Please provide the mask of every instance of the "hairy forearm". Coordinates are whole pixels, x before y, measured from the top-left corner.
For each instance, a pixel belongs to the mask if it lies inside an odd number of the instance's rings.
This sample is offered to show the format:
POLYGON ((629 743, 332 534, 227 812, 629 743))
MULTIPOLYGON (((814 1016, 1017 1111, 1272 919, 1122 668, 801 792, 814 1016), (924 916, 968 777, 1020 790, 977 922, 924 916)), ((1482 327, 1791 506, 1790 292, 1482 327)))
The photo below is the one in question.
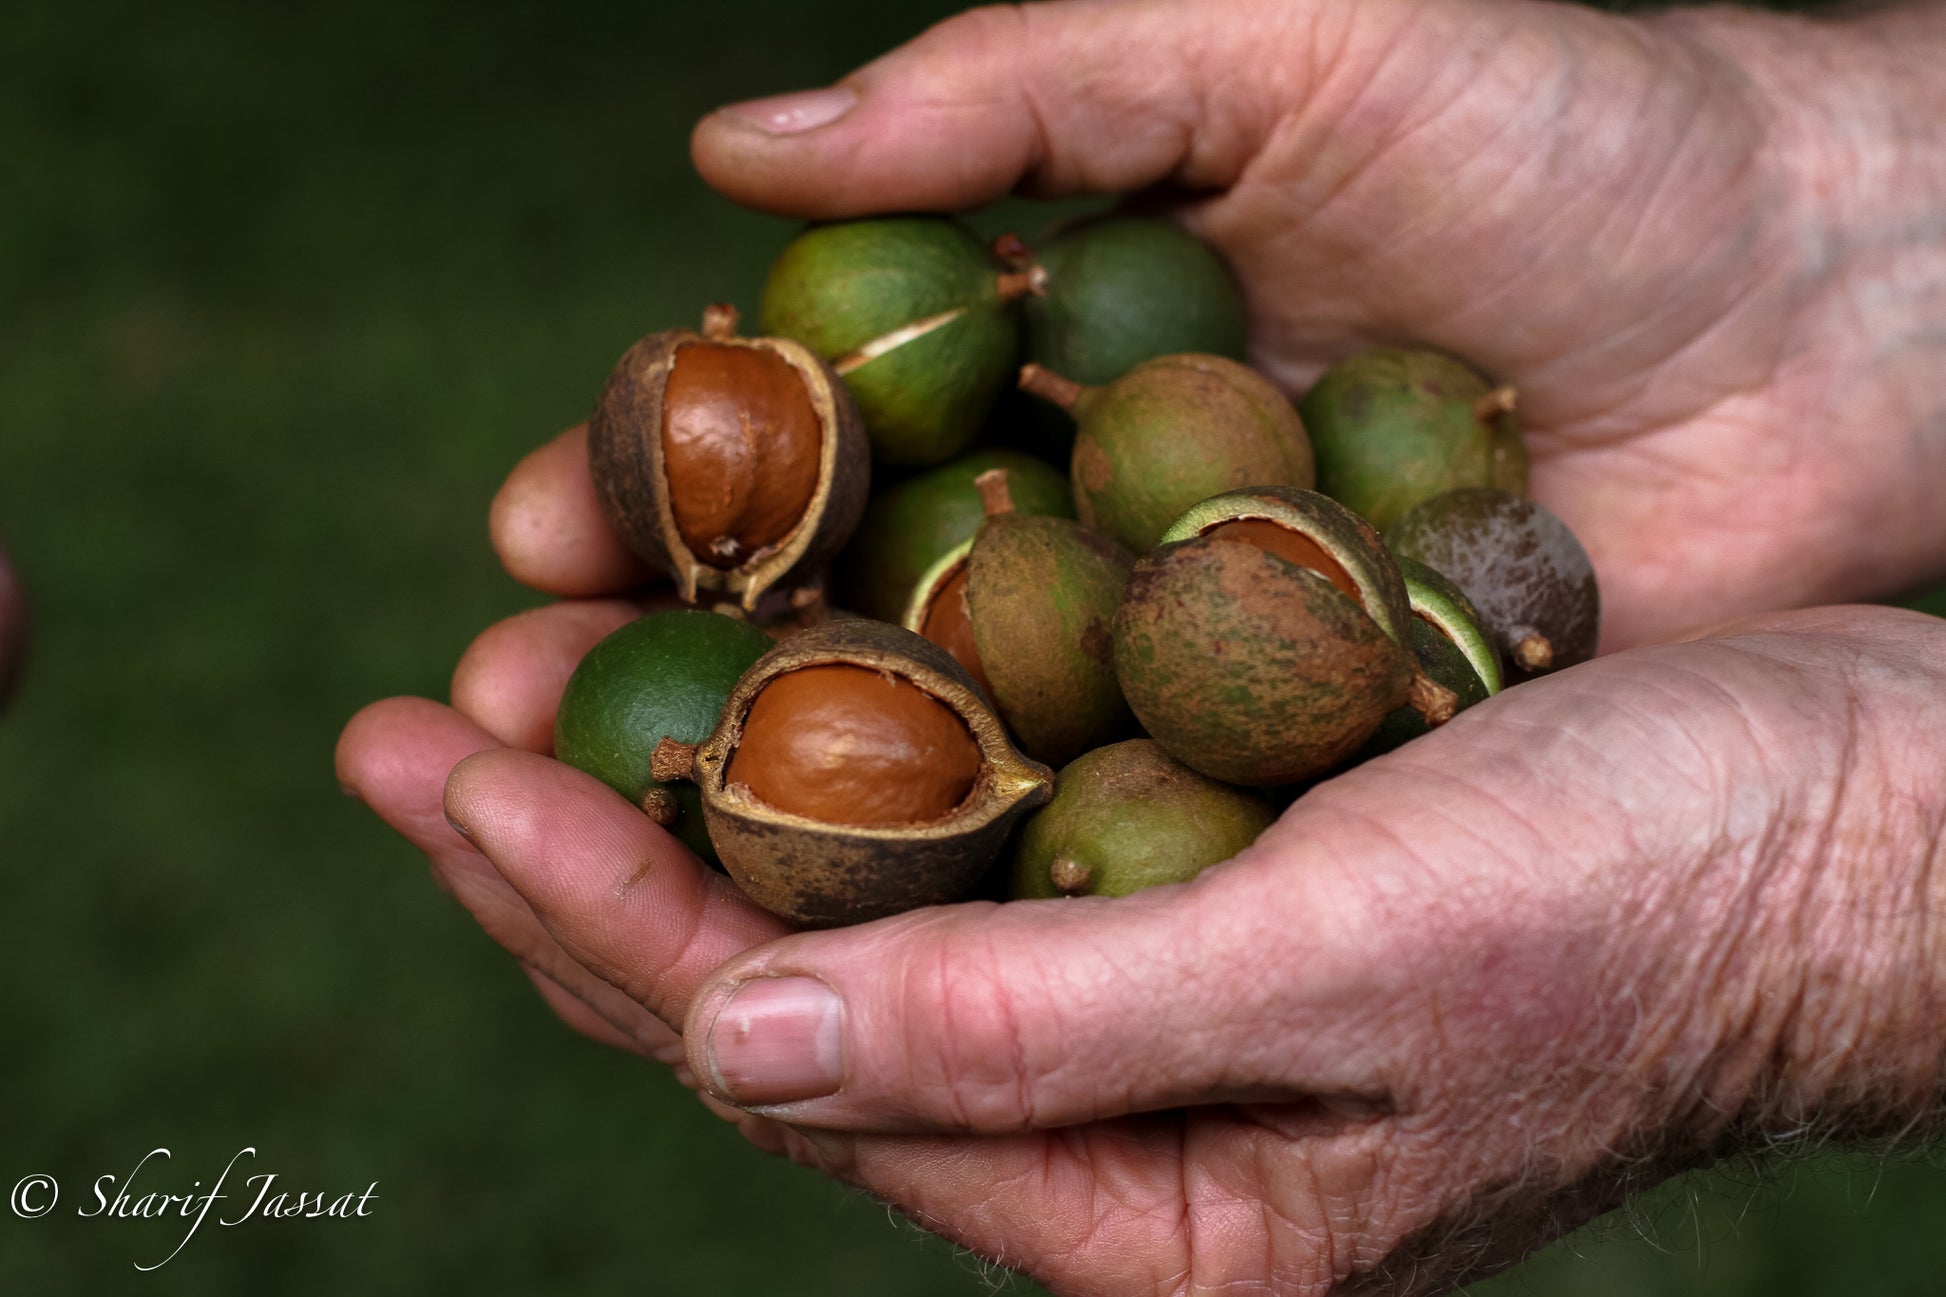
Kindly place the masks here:
POLYGON ((1811 721, 1796 759, 1816 753, 1817 774, 1781 805, 1770 829, 1751 842, 1750 868, 1737 909, 1752 925, 1733 942, 1763 955, 1742 965, 1749 979, 1731 999, 1751 1027, 1714 1061, 1715 1075, 1706 1079, 1737 1141, 1767 1143, 1796 1137, 1877 1140, 1938 1136, 1946 1087, 1946 862, 1946 782, 1946 623, 1912 614, 1833 610, 1804 616, 1828 620, 1836 633, 1807 640, 1826 664, 1802 695, 1801 709, 1811 721), (1862 623, 1855 635, 1841 628, 1846 617, 1862 623))

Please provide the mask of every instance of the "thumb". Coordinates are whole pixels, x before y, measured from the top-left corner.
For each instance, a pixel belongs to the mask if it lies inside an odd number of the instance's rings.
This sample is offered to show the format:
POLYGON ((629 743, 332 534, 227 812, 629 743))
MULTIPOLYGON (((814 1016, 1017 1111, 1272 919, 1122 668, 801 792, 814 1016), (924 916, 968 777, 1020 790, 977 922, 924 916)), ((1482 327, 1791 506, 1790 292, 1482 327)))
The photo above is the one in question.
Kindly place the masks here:
POLYGON ((1371 1003, 1370 961, 1356 956, 1356 927, 1340 906, 1328 925, 1310 921, 1305 881, 1248 854, 1190 884, 1153 889, 1130 897, 963 905, 902 916, 856 928, 800 934, 773 942, 724 965, 700 988, 684 1030, 692 1070, 717 1098, 801 1125, 872 1131, 1020 1131, 1199 1103, 1345 1098, 1363 1110, 1380 1088, 1342 1036, 1348 1005, 1371 1003))
POLYGON ((761 210, 812 219, 904 210, 959 210, 979 206, 1021 187, 1046 195, 1129 192, 1168 180, 1193 189, 1225 188, 1235 180, 1269 126, 1246 111, 1251 95, 1227 93, 1248 50, 1222 47, 1263 41, 1265 26, 1303 22, 1313 5, 1286 6, 1248 22, 1210 13, 1220 6, 1133 0, 1066 0, 1062 3, 982 8, 957 15, 832 87, 727 107, 703 119, 692 136, 693 161, 706 181, 731 199, 761 210))

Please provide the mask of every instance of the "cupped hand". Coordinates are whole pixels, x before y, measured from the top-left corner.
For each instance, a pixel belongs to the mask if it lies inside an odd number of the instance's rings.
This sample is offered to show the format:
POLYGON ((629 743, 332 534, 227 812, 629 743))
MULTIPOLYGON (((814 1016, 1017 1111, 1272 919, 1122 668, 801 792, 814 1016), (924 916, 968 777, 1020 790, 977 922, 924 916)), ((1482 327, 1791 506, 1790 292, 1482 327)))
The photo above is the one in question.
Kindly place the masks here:
MULTIPOLYGON (((950 906, 839 932, 790 935, 611 791, 545 757, 555 701, 578 656, 640 605, 601 599, 535 611, 487 633, 460 666, 452 708, 396 699, 361 712, 339 745, 341 776, 432 859, 436 874, 524 964, 561 1014, 588 1034, 670 1061, 753 1140, 867 1187, 940 1232, 1069 1293, 1199 1290, 1430 1292, 1497 1266, 1667 1171, 1780 1132, 1894 1130, 1923 1119, 1938 1101, 1940 745, 1946 653, 1936 621, 1875 609, 1805 613, 1607 658, 1514 691, 1304 798, 1250 851, 1193 883, 1120 900, 950 906)), ((1293 389, 1349 347, 1380 340, 1446 346, 1522 388, 1541 495, 1589 542, 1606 588, 1610 648, 1654 641, 1710 615, 1882 590, 1921 576, 1946 544, 1946 521, 1924 495, 1946 451, 1924 432, 1931 342, 1902 305, 1939 273, 1907 245, 1929 226, 1863 183, 1897 169, 1861 163, 1783 19, 1715 14, 1629 20, 1556 6, 1401 0, 1072 0, 959 18, 818 96, 719 112, 698 128, 697 163, 733 199, 806 217, 976 205, 1017 187, 1048 194, 1151 190, 1227 253, 1251 292, 1256 358, 1293 389)), ((530 456, 495 503, 495 543, 512 573, 538 588, 581 597, 631 588, 644 574, 599 521, 578 429, 530 456)), ((1811 43, 1819 59, 1865 58, 1831 29, 1811 43)))
POLYGON ((950 905, 838 931, 790 935, 608 788, 530 749, 578 652, 633 607, 565 604, 502 625, 473 648, 455 686, 461 712, 398 700, 360 715, 339 750, 346 781, 432 856, 442 877, 583 1029, 674 1061, 755 1141, 867 1188, 935 1230, 1067 1293, 1436 1291, 1492 1270, 1673 1170, 1785 1133, 1886 1134, 1922 1122, 1939 1101, 1942 853, 1946 625, 1913 613, 1857 608, 1790 614, 1689 642, 1621 653, 1513 690, 1302 798, 1250 851, 1186 884, 1119 899, 950 905))
POLYGON ((725 109, 700 123, 693 151, 703 176, 733 200, 773 212, 816 218, 979 206, 1017 189, 1043 196, 1148 192, 1228 255, 1248 294, 1255 360, 1295 393, 1330 362, 1365 344, 1435 345, 1469 358, 1518 388, 1535 462, 1534 492, 1583 536, 1604 583, 1608 648, 1658 640, 1706 617, 1897 593, 1942 570, 1946 521, 1930 490, 1946 470, 1935 385, 1946 351, 1931 323, 1946 295, 1946 252, 1930 234, 1946 216, 1946 168, 1900 150, 1929 135, 1936 106, 1900 104, 1896 96, 1932 77, 1932 60, 1875 39, 1869 28, 1724 10, 1623 18, 1575 6, 1465 0, 1069 0, 965 13, 825 90, 725 109))

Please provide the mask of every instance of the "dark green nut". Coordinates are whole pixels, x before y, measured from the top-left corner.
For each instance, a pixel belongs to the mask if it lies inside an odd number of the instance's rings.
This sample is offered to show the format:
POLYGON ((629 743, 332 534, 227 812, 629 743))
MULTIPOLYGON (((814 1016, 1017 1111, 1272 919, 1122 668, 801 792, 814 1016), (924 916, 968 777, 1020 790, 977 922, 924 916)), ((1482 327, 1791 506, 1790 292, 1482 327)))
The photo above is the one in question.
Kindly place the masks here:
POLYGON ((697 744, 714 729, 725 701, 741 675, 773 646, 770 637, 747 621, 706 611, 680 610, 648 614, 612 632, 585 655, 568 682, 556 715, 555 757, 609 784, 711 864, 718 859, 706 830, 696 789, 690 784, 658 781, 651 774, 651 756, 662 739, 697 744))
POLYGON ((1023 452, 987 449, 975 451, 877 493, 838 562, 838 601, 875 620, 899 622, 919 578, 949 551, 971 539, 985 514, 974 479, 991 469, 1006 469, 1016 511, 1024 514, 1073 518, 1072 494, 1066 475, 1023 452))
POLYGON ((1090 751, 1059 771, 1052 800, 1026 820, 1014 843, 1009 894, 1015 899, 1087 895, 1120 896, 1151 886, 1187 881, 1207 867, 1228 860, 1251 845, 1276 816, 1262 796, 1204 777, 1177 761, 1151 740, 1133 739, 1090 751))
POLYGON ((1325 373, 1298 404, 1315 453, 1318 487, 1387 532, 1409 509, 1433 496, 1464 487, 1493 487, 1524 495, 1527 487, 1528 459, 1521 438, 1513 388, 1493 386, 1463 363, 1439 352, 1387 349, 1354 355, 1325 373))
POLYGON ((874 455, 887 464, 918 465, 938 464, 968 448, 1018 361, 1019 327, 1013 301, 1033 290, 1033 274, 1005 272, 975 235, 950 217, 912 216, 849 221, 810 227, 787 246, 769 272, 760 313, 764 332, 800 341, 826 360, 844 380, 858 405, 874 455))
POLYGON ((1105 216, 1078 223, 1043 243, 1034 260, 1043 278, 1039 293, 1023 300, 1026 358, 1086 386, 1108 384, 1144 361, 1167 355, 1197 352, 1244 360, 1248 337, 1247 317, 1237 281, 1217 251, 1173 222, 1153 217, 1105 216))

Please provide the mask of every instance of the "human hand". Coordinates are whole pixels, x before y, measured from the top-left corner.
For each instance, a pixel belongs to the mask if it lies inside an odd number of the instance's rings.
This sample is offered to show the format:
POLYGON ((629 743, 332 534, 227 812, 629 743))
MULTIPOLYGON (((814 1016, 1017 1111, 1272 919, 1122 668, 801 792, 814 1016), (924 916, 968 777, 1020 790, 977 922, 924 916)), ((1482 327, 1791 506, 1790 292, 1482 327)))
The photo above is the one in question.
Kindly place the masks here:
POLYGON ((1933 491, 1946 472, 1946 433, 1935 383, 1946 357, 1935 323, 1946 306, 1946 161, 1932 142, 1946 98, 1922 43, 1862 20, 1844 25, 1721 9, 1624 18, 1574 6, 1475 0, 1073 0, 969 12, 811 97, 764 101, 712 114, 695 131, 695 163, 731 199, 772 212, 816 218, 981 205, 1017 188, 1048 196, 1165 189, 1177 215, 1227 254, 1248 292, 1255 360, 1294 392, 1346 352, 1379 342, 1435 345, 1472 359, 1520 390, 1538 497, 1565 518, 1587 544, 1603 583, 1607 648, 1654 641, 1710 616, 1898 593, 1941 571, 1946 522, 1933 491))
MULTIPOLYGON (((812 973, 842 991, 839 1095, 736 1118, 750 1138, 865 1185, 940 1231, 1075 1293, 1239 1281, 1302 1290, 1423 1291, 1491 1267, 1669 1169, 1786 1128, 1861 1129, 1911 1120, 1936 1099, 1935 952, 1924 944, 1940 808, 1901 760, 1937 768, 1937 627, 1887 613, 1816 614, 1750 635, 1620 657, 1524 688, 1304 800, 1255 850, 1190 887, 1111 903, 941 909, 841 933, 791 937, 593 781, 543 760, 554 700, 580 652, 634 609, 597 602, 541 611, 489 633, 462 664, 453 711, 401 700, 362 713, 340 747, 346 780, 433 856, 435 869, 583 1031, 678 1063, 745 1103, 782 1100, 784 1019, 720 1007, 736 976, 812 973), (756 1060, 713 1070, 707 1050, 743 1017, 756 1060), (450 806, 477 849, 439 818, 437 790, 454 760, 503 743, 456 773, 450 806)), ((1257 296, 1259 358, 1292 385, 1356 341, 1419 340, 1463 352, 1524 387, 1540 493, 1585 534, 1608 586, 1611 647, 1654 638, 1703 615, 1906 582, 1938 549, 1940 525, 1919 495, 1940 451, 1917 435, 1918 335, 1837 327, 1872 288, 1924 279, 1895 238, 1865 268, 1834 222, 1861 205, 1845 156, 1772 93, 1787 56, 1756 18, 1675 16, 1643 23, 1536 7, 1316 5, 1299 15, 1230 1, 1253 49, 1224 49, 1214 7, 1142 6, 1074 3, 962 20, 859 75, 865 98, 843 121, 784 142, 715 117, 698 131, 698 164, 732 197, 806 215, 982 202, 1022 179, 1046 192, 1114 191, 1162 180, 1205 192, 1180 210, 1236 262, 1257 296), (1312 59, 1254 53, 1295 26, 1312 59), (1186 88, 1206 116, 1170 116, 1186 88), (1572 166, 1571 193, 1544 178, 1572 166)), ((643 574, 598 521, 578 432, 530 456, 496 504, 496 542, 516 577, 565 595, 625 589, 643 574)))
POLYGON ((489 931, 540 972, 555 1004, 586 1031, 684 1065, 752 1140, 865 1187, 933 1229, 1069 1294, 1220 1289, 1409 1293, 1440 1290, 1493 1269, 1675 1169, 1785 1135, 1890 1134, 1928 1121, 1939 1101, 1941 825, 1946 822, 1946 626, 1916 614, 1860 607, 1784 615, 1689 642, 1614 655, 1508 692, 1394 753, 1316 788, 1248 851, 1193 882, 1118 899, 942 906, 851 929, 791 935, 594 779, 533 753, 578 654, 635 608, 600 602, 547 608, 496 628, 469 652, 454 693, 474 716, 403 699, 364 712, 341 744, 340 771, 370 804, 421 846, 489 931))

